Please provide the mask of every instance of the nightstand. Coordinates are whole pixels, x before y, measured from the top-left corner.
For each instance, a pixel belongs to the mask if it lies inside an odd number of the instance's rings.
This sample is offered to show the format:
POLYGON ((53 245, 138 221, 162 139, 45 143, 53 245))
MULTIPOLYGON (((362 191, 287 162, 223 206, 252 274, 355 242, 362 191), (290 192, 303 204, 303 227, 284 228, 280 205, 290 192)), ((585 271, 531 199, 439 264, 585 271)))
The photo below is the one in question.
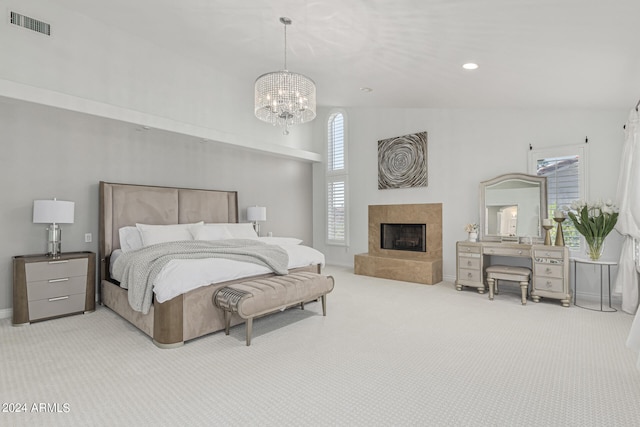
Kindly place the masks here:
POLYGON ((58 257, 54 258, 43 255, 26 255, 13 257, 13 314, 12 321, 13 325, 21 325, 36 321, 74 314, 91 312, 95 310, 95 252, 71 252, 62 254, 58 257))

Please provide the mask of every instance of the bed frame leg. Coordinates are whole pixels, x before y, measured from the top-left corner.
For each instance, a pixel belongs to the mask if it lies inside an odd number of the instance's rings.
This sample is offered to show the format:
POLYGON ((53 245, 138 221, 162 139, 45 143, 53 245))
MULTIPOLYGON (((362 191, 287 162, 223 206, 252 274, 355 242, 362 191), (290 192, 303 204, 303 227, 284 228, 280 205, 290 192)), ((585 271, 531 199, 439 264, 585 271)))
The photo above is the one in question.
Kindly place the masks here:
POLYGON ((154 302, 153 331, 153 338, 156 343, 164 348, 171 348, 175 346, 180 346, 184 342, 183 327, 183 294, 163 303, 154 302))
POLYGON ((321 296, 322 308, 323 312, 323 316, 326 316, 326 294, 321 296))

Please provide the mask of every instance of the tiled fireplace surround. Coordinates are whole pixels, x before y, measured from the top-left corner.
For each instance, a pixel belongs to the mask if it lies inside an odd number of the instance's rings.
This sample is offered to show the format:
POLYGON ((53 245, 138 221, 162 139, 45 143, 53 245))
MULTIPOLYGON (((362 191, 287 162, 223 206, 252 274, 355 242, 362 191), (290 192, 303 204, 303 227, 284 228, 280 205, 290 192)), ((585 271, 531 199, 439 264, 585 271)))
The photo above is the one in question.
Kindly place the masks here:
POLYGON ((442 281, 442 204, 407 204, 385 205, 369 205, 368 210, 368 253, 355 255, 354 266, 354 274, 426 284, 434 284, 442 281), (381 224, 426 224, 426 252, 383 249, 381 247, 381 224))

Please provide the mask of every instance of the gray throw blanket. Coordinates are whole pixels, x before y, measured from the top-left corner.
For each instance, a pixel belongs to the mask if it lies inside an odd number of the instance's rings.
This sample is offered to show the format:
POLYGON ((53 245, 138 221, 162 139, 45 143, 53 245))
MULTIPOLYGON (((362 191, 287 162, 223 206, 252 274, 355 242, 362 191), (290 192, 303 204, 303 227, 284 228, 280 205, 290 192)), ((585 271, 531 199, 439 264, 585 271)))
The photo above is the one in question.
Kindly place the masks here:
POLYGON ((221 258, 254 263, 268 267, 278 275, 288 275, 288 253, 280 247, 249 239, 232 239, 215 241, 183 241, 160 243, 122 254, 115 261, 113 267, 113 277, 120 280, 121 287, 129 290, 128 295, 129 304, 135 310, 147 314, 151 306, 153 294, 153 284, 156 277, 165 265, 173 259, 188 259, 221 258))

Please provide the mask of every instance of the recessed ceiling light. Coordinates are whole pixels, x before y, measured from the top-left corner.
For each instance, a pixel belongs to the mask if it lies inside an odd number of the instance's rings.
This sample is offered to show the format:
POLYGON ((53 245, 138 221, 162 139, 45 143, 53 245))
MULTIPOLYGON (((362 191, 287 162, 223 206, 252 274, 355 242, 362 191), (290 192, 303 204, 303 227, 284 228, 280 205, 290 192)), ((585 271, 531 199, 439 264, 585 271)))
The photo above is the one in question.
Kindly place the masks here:
POLYGON ((362 92, 369 93, 373 91, 373 89, 369 87, 361 87, 360 89, 362 92))
POLYGON ((466 63, 462 65, 463 68, 467 70, 474 70, 478 68, 479 67, 478 64, 474 63, 466 63))

